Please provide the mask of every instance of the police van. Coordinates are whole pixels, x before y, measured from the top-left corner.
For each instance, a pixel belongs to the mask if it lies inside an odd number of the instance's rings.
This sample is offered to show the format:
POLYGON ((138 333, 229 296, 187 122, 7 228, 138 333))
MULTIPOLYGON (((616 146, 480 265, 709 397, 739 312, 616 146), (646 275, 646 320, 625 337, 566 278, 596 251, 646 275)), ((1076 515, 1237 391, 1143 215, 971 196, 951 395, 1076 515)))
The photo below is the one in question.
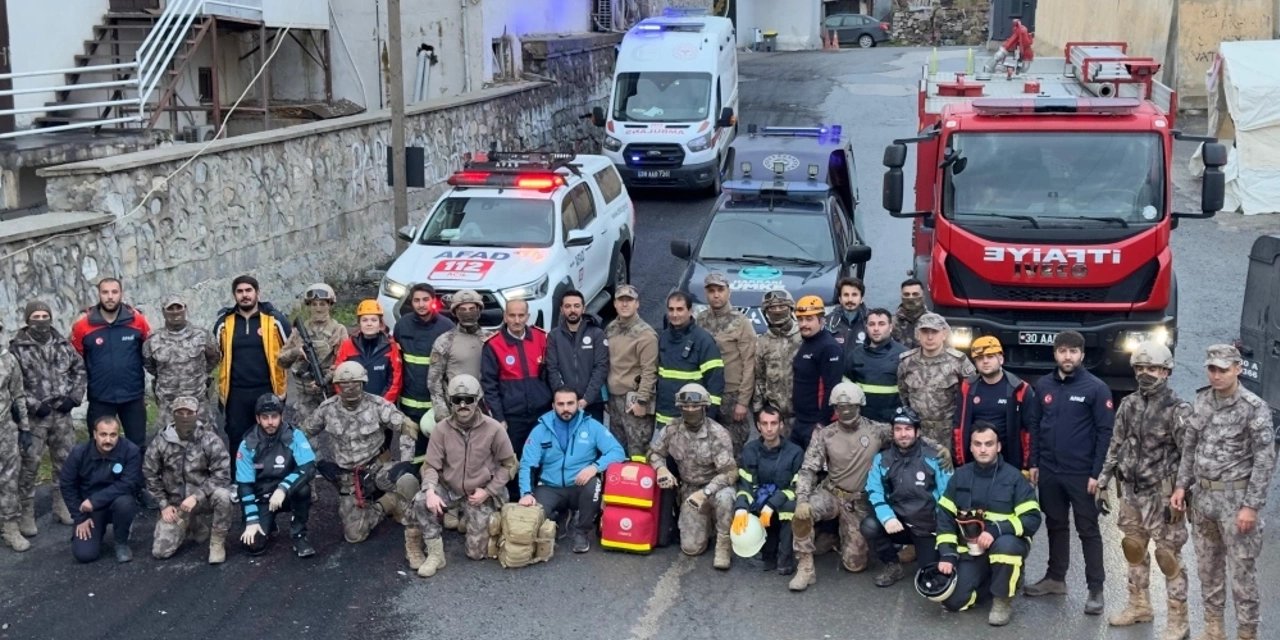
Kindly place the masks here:
POLYGON ((1245 292, 1241 310, 1240 337, 1235 343, 1243 359, 1240 381, 1244 386, 1267 402, 1273 411, 1273 425, 1280 434, 1280 297, 1276 293, 1280 288, 1280 235, 1263 235, 1256 239, 1250 253, 1245 292))
POLYGON ((738 76, 736 42, 733 24, 729 19, 704 15, 668 16, 643 19, 625 34, 617 56, 609 108, 596 107, 592 114, 593 123, 604 128, 603 154, 613 161, 627 186, 719 190, 727 150, 736 133, 735 115, 738 105, 738 76))
POLYGON ((550 330, 558 320, 558 301, 564 290, 577 289, 585 295, 589 312, 597 313, 610 301, 618 285, 628 282, 633 245, 634 207, 614 164, 603 156, 521 152, 476 153, 446 181, 452 188, 440 197, 418 224, 404 227, 397 234, 411 245, 394 261, 380 285, 379 299, 392 327, 411 285, 428 282, 436 289, 443 310, 447 310, 453 294, 462 289, 476 290, 484 300, 480 325, 491 328, 501 325, 506 302, 517 298, 529 301, 530 323, 550 330))

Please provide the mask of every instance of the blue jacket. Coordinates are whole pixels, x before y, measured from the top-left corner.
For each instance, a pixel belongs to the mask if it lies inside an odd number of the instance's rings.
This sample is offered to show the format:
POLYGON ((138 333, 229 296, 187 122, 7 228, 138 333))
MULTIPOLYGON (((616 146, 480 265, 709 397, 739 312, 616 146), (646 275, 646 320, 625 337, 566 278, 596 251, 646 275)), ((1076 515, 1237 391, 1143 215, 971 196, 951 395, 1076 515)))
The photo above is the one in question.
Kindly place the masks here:
POLYGON ((304 433, 282 423, 275 436, 268 436, 261 426, 254 426, 241 443, 237 452, 235 478, 246 523, 257 523, 260 518, 257 502, 270 496, 276 488, 284 490, 286 494, 293 494, 296 487, 309 488, 310 480, 314 477, 316 457, 304 433))
POLYGON ((894 518, 905 524, 932 533, 936 531, 935 513, 937 502, 944 494, 951 474, 943 470, 933 449, 925 447, 923 442, 918 439, 908 450, 902 451, 893 444, 875 455, 865 486, 869 502, 873 508, 877 519, 883 524, 894 518))
POLYGON ((143 487, 142 458, 141 449, 122 436, 112 451, 105 455, 100 453, 92 441, 75 445, 60 471, 59 484, 63 500, 77 525, 88 519, 90 514, 80 512, 80 505, 87 498, 95 511, 109 507, 116 498, 123 496, 131 496, 143 487))
POLYGON ((1093 478, 1099 478, 1110 442, 1114 423, 1114 408, 1111 391, 1103 381, 1081 367, 1063 380, 1056 372, 1041 377, 1035 382, 1034 389, 1040 409, 1040 420, 1031 437, 1030 467, 1064 475, 1087 475, 1093 478))
POLYGON ((621 444, 603 425, 581 410, 577 413, 569 424, 567 446, 561 443, 554 426, 558 419, 557 414, 552 410, 541 417, 527 439, 520 459, 519 484, 522 495, 532 493, 532 471, 536 468, 540 469, 539 485, 554 487, 567 487, 573 485, 575 476, 583 469, 594 464, 601 473, 612 463, 624 461, 626 456, 621 444))
POLYGON ((825 425, 833 420, 833 411, 829 404, 831 389, 840 382, 844 373, 843 350, 829 330, 821 329, 813 336, 803 340, 793 360, 793 400, 795 423, 825 425))

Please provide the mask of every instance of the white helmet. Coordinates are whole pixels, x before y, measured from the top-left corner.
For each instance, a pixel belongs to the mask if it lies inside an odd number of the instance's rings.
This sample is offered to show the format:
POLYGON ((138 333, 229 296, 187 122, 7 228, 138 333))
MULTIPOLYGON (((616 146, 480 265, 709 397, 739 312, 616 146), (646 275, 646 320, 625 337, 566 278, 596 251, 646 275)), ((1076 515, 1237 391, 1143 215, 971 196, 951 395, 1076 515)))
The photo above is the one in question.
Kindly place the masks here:
POLYGON ((748 514, 746 521, 746 529, 740 534, 731 530, 730 538, 733 551, 738 556, 744 558, 752 558, 759 552, 766 542, 767 533, 756 514, 748 514))
POLYGON ((427 411, 422 417, 419 422, 420 433, 427 436, 431 435, 437 423, 433 407, 427 411))

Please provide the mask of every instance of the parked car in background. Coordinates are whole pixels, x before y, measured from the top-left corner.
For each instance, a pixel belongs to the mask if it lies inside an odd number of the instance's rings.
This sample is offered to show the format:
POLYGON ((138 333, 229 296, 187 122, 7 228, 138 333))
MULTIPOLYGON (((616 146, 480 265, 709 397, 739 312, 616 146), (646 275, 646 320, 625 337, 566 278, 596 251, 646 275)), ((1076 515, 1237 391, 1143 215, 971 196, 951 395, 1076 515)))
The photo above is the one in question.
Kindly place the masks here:
POLYGON ((857 46, 861 48, 871 48, 890 39, 890 24, 863 14, 834 14, 827 17, 823 23, 825 31, 836 32, 839 42, 843 46, 857 46))

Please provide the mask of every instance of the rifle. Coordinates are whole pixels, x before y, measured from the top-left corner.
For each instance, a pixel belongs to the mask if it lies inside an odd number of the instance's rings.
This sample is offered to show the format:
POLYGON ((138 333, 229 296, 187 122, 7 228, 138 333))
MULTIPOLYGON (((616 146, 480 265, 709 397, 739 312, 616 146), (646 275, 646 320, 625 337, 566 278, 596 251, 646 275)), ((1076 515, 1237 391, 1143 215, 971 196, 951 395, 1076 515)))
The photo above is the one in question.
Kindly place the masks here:
POLYGON ((301 339, 303 352, 309 366, 309 372, 324 398, 328 398, 328 387, 325 383, 325 377, 320 366, 320 360, 317 354, 309 332, 305 327, 305 321, 300 317, 295 320, 294 325, 301 339))

